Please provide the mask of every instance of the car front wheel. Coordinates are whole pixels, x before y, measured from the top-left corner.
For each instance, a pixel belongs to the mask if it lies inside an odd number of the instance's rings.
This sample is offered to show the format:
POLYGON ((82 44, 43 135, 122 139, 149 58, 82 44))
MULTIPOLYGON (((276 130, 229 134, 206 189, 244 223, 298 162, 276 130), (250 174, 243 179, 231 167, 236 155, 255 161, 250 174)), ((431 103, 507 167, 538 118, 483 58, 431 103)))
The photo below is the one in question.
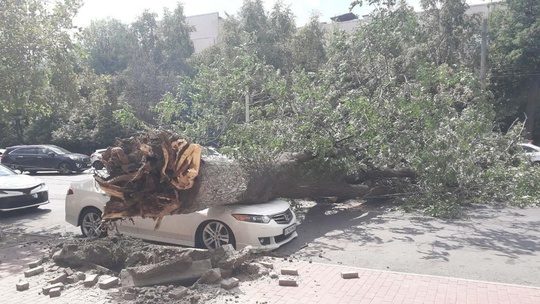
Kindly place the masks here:
POLYGON ((102 212, 100 210, 93 208, 84 211, 81 217, 80 225, 81 231, 84 237, 103 237, 107 235, 106 230, 101 227, 101 216, 102 212))
POLYGON ((70 174, 72 171, 69 164, 64 162, 58 166, 58 168, 60 173, 64 175, 70 174))
POLYGON ((230 244, 234 247, 236 247, 234 234, 228 226, 221 222, 217 221, 209 221, 204 223, 198 228, 197 240, 198 246, 203 248, 210 249, 216 249, 221 247, 224 245, 230 244))

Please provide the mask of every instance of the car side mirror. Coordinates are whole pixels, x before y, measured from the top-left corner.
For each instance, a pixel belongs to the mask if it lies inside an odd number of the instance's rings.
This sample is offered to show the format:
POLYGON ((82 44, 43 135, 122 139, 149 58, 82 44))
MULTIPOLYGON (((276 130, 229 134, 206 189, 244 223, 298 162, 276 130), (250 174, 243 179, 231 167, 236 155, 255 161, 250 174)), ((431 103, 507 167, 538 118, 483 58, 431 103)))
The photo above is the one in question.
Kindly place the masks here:
POLYGON ((52 157, 56 156, 56 153, 54 152, 49 152, 48 155, 52 157))

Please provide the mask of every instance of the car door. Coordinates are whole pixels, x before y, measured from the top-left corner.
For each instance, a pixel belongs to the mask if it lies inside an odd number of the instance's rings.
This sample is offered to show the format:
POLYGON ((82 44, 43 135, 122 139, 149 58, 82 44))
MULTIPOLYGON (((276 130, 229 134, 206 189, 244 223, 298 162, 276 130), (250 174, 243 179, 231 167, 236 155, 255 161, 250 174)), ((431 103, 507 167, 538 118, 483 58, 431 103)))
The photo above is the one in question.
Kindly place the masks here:
POLYGON ((141 238, 156 241, 188 246, 192 246, 193 244, 195 231, 203 216, 196 212, 195 213, 171 215, 164 216, 158 229, 156 229, 156 225, 157 221, 150 218, 134 217, 133 219, 136 227, 141 238))
POLYGON ((51 162, 51 157, 49 154, 50 150, 44 147, 38 147, 40 148, 36 148, 35 167, 38 168, 47 169, 52 168, 56 168, 54 163, 51 162))
POLYGON ((12 164, 20 166, 23 170, 30 170, 34 169, 36 165, 37 153, 37 148, 33 147, 24 147, 15 150, 10 153, 10 155, 13 159, 12 164))

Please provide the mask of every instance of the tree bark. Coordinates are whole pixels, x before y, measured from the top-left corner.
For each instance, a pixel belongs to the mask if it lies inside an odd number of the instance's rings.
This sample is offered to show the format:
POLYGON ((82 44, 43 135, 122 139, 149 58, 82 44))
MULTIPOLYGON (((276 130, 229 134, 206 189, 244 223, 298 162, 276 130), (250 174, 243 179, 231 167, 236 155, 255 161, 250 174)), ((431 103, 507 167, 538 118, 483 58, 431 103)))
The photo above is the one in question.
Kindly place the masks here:
POLYGON ((106 221, 138 216, 158 219, 157 228, 162 217, 166 215, 192 212, 215 206, 237 203, 252 204, 262 203, 277 198, 299 199, 304 198, 335 197, 342 199, 360 198, 370 195, 374 196, 388 193, 390 189, 379 185, 377 181, 388 178, 415 178, 415 173, 409 170, 380 170, 374 169, 352 177, 328 165, 313 166, 314 157, 308 154, 296 153, 286 153, 272 164, 256 167, 246 167, 235 161, 221 156, 201 156, 200 146, 188 143, 171 132, 163 132, 142 135, 138 137, 119 141, 118 146, 110 148, 103 154, 102 160, 110 174, 105 177, 95 175, 96 180, 104 191, 112 197, 105 207, 103 217, 106 221))

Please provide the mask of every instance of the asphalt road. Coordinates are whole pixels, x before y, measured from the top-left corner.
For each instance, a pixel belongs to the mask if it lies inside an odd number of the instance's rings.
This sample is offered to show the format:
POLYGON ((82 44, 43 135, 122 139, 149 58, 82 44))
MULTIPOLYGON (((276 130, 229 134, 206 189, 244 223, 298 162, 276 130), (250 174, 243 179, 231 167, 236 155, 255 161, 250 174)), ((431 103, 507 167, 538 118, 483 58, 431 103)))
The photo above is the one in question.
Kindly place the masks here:
MULTIPOLYGON (((468 219, 447 221, 391 210, 389 206, 379 202, 369 203, 358 201, 349 201, 341 204, 315 204, 311 202, 303 202, 297 212, 300 222, 297 239, 271 253, 303 260, 401 272, 453 277, 540 287, 540 208, 528 208, 524 209, 505 207, 482 206, 470 210, 468 219)), ((79 228, 69 225, 64 219, 64 199, 71 182, 93 177, 90 172, 74 175, 61 175, 54 173, 38 173, 36 177, 41 178, 49 187, 50 203, 37 209, 0 213, 0 230, 32 234, 66 236, 80 236, 79 228)))

